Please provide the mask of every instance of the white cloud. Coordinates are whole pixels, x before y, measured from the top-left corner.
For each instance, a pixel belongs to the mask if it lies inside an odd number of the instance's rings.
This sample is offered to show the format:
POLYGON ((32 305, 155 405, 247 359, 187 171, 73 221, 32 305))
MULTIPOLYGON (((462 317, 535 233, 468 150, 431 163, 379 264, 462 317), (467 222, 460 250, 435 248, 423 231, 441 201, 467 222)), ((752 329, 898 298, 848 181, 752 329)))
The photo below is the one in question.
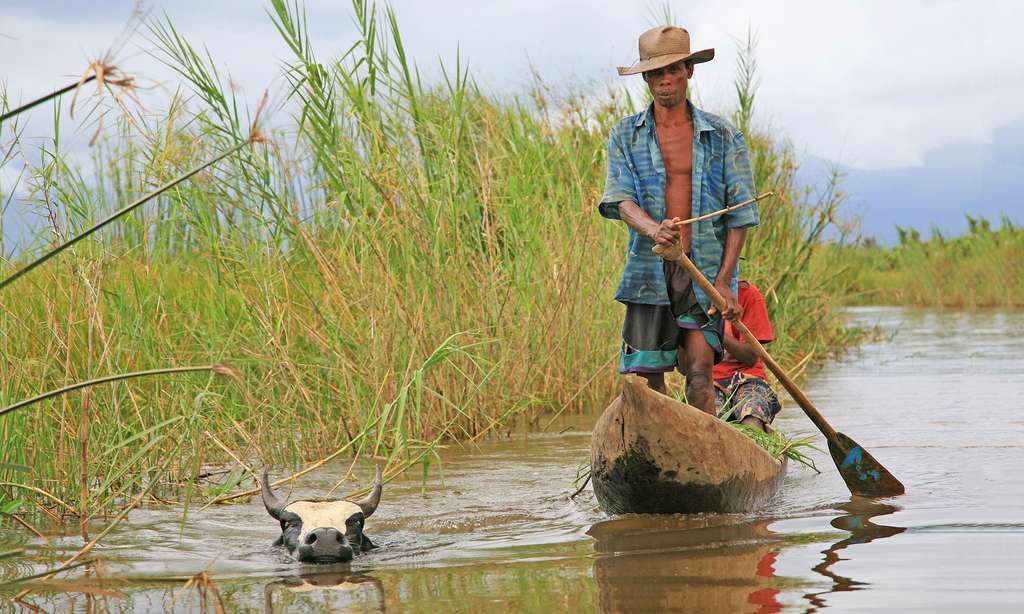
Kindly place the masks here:
MULTIPOLYGON (((736 38, 744 37, 749 26, 760 35, 757 60, 761 71, 758 116, 809 154, 861 168, 895 168, 919 165, 926 151, 957 141, 992 142, 996 129, 1024 116, 1024 72, 1018 66, 1024 54, 1024 39, 1018 35, 1013 1, 995 0, 982 5, 964 1, 908 0, 898 3, 875 0, 849 2, 726 0, 675 5, 678 20, 692 32, 695 46, 715 46, 717 60, 698 69, 697 81, 702 100, 711 110, 731 107, 736 38)), ((433 74, 438 55, 451 62, 458 48, 478 81, 499 91, 514 91, 528 81, 531 63, 549 82, 619 83, 613 68, 636 59, 636 36, 652 22, 649 2, 522 0, 487 2, 397 0, 395 5, 408 47, 427 75, 433 74)), ((133 2, 106 2, 105 18, 33 13, 33 4, 0 9, 0 31, 16 39, 0 38, 1 76, 13 97, 26 99, 71 77, 116 36, 133 2)), ((263 11, 265 3, 233 2, 153 2, 154 15, 166 10, 191 41, 204 44, 252 100, 271 82, 287 52, 263 11)), ((334 57, 350 44, 353 28, 348 5, 318 0, 306 5, 321 59, 334 57)), ((168 71, 138 52, 124 62, 127 69, 165 79, 168 71)), ((30 127, 46 134, 46 121, 30 127)))
MULTIPOLYGON (((675 4, 676 18, 691 31, 695 47, 715 46, 717 60, 698 69, 697 82, 703 102, 714 110, 732 106, 735 42, 753 28, 759 38, 757 59, 761 77, 758 116, 810 154, 868 169, 919 165, 926 151, 947 143, 965 140, 991 141, 995 129, 1024 116, 1024 70, 1020 69, 1024 40, 1017 32, 1016 3, 1005 0, 980 4, 963 1, 907 0, 898 3, 875 0, 852 2, 734 0, 675 4)), ((614 83, 614 66, 634 60, 638 33, 652 24, 647 3, 601 2, 548 2, 480 3, 470 6, 451 0, 400 4, 400 15, 411 15, 409 35, 421 48, 451 55, 456 38, 480 76, 500 85, 525 76, 525 55, 546 77, 557 80, 572 76, 614 83)))
MULTIPOLYGON (((799 0, 784 3, 735 2, 700 15, 697 26, 720 40, 749 24, 760 33, 758 60, 762 72, 761 111, 798 144, 813 154, 867 169, 919 165, 926 151, 947 143, 965 140, 990 141, 997 128, 1024 116, 1024 72, 1019 69, 1024 43, 1016 31, 1016 4, 1008 1, 983 3, 919 0, 899 2, 872 1, 827 3, 799 0)), ((716 84, 715 91, 726 91, 724 84, 716 84)))

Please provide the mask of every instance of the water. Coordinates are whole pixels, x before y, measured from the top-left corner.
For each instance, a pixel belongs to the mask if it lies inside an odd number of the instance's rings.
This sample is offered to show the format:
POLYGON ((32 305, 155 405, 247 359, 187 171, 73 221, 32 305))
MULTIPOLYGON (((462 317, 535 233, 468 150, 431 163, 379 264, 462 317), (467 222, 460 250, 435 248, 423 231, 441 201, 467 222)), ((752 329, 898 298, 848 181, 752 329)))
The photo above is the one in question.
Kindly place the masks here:
MULTIPOLYGON (((567 432, 519 436, 446 452, 442 475, 434 471, 425 488, 415 479, 386 486, 381 508, 367 523, 367 534, 383 547, 344 567, 303 567, 269 547, 278 530, 257 501, 194 512, 184 522, 174 510, 138 510, 94 551, 101 563, 39 588, 24 601, 50 611, 197 611, 221 600, 229 611, 401 611, 422 612, 587 611, 620 612, 669 611, 771 612, 782 611, 1020 611, 1024 592, 1024 400, 1024 314, 932 312, 889 308, 851 309, 854 322, 880 326, 888 335, 808 378, 807 393, 838 429, 852 436, 907 485, 907 495, 886 500, 851 499, 826 454, 817 456, 822 475, 795 466, 774 504, 760 514, 675 517, 634 516, 610 519, 600 512, 589 489, 571 502, 568 497, 579 462, 587 458, 593 414, 566 422, 567 432), (208 586, 188 579, 204 571, 212 581, 208 586)), ((0 568, 5 576, 39 570, 40 557, 72 554, 83 545, 79 535, 49 536, 49 546, 12 528, 0 535, 0 551, 20 543, 31 556, 0 568)), ((292 495, 318 495, 332 487, 342 468, 336 467, 305 478, 292 495)), ((791 402, 776 423, 790 434, 814 429, 791 402)))

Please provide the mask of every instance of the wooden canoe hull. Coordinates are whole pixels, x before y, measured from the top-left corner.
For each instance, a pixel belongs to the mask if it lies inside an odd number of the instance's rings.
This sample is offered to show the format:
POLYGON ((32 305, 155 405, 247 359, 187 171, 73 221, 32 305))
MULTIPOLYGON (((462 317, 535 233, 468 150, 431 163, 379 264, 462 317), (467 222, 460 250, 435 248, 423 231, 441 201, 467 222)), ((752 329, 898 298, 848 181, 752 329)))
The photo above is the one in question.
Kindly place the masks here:
POLYGON ((594 427, 591 445, 591 467, 594 492, 603 509, 612 514, 647 513, 749 512, 762 507, 775 495, 783 480, 786 464, 775 459, 737 429, 704 412, 649 389, 642 377, 626 376, 622 393, 603 413, 594 427))

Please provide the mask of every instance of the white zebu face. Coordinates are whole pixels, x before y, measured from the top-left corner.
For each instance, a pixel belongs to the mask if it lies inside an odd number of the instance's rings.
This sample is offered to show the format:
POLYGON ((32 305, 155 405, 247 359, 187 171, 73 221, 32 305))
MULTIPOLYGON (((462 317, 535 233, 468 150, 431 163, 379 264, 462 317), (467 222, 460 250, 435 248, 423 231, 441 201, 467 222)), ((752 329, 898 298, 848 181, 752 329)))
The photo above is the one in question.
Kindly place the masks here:
POLYGON ((276 544, 284 546, 292 557, 301 562, 328 563, 351 561, 354 555, 373 548, 373 544, 363 533, 364 522, 375 510, 379 501, 382 487, 379 467, 373 490, 366 498, 357 501, 343 500, 303 500, 284 505, 273 495, 265 472, 260 486, 265 506, 269 514, 280 522, 282 533, 276 544))
POLYGON ((344 500, 332 501, 298 501, 287 505, 281 516, 282 535, 281 542, 295 559, 301 562, 350 562, 356 552, 362 550, 364 513, 358 505, 344 500))
POLYGON ((334 528, 347 535, 353 524, 361 527, 364 515, 361 509, 356 505, 348 501, 341 500, 339 501, 300 501, 290 504, 285 508, 285 512, 295 514, 301 519, 302 527, 298 537, 300 542, 304 541, 312 529, 322 527, 334 528))

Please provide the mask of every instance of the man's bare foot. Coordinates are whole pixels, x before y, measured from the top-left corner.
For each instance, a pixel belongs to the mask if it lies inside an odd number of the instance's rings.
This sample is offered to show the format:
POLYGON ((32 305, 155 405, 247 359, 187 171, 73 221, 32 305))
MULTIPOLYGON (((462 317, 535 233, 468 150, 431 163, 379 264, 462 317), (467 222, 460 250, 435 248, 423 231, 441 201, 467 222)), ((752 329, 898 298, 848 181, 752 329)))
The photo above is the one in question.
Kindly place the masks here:
POLYGON ((768 429, 764 422, 758 418, 754 416, 750 415, 743 418, 740 423, 741 424, 759 429, 767 433, 768 429))

